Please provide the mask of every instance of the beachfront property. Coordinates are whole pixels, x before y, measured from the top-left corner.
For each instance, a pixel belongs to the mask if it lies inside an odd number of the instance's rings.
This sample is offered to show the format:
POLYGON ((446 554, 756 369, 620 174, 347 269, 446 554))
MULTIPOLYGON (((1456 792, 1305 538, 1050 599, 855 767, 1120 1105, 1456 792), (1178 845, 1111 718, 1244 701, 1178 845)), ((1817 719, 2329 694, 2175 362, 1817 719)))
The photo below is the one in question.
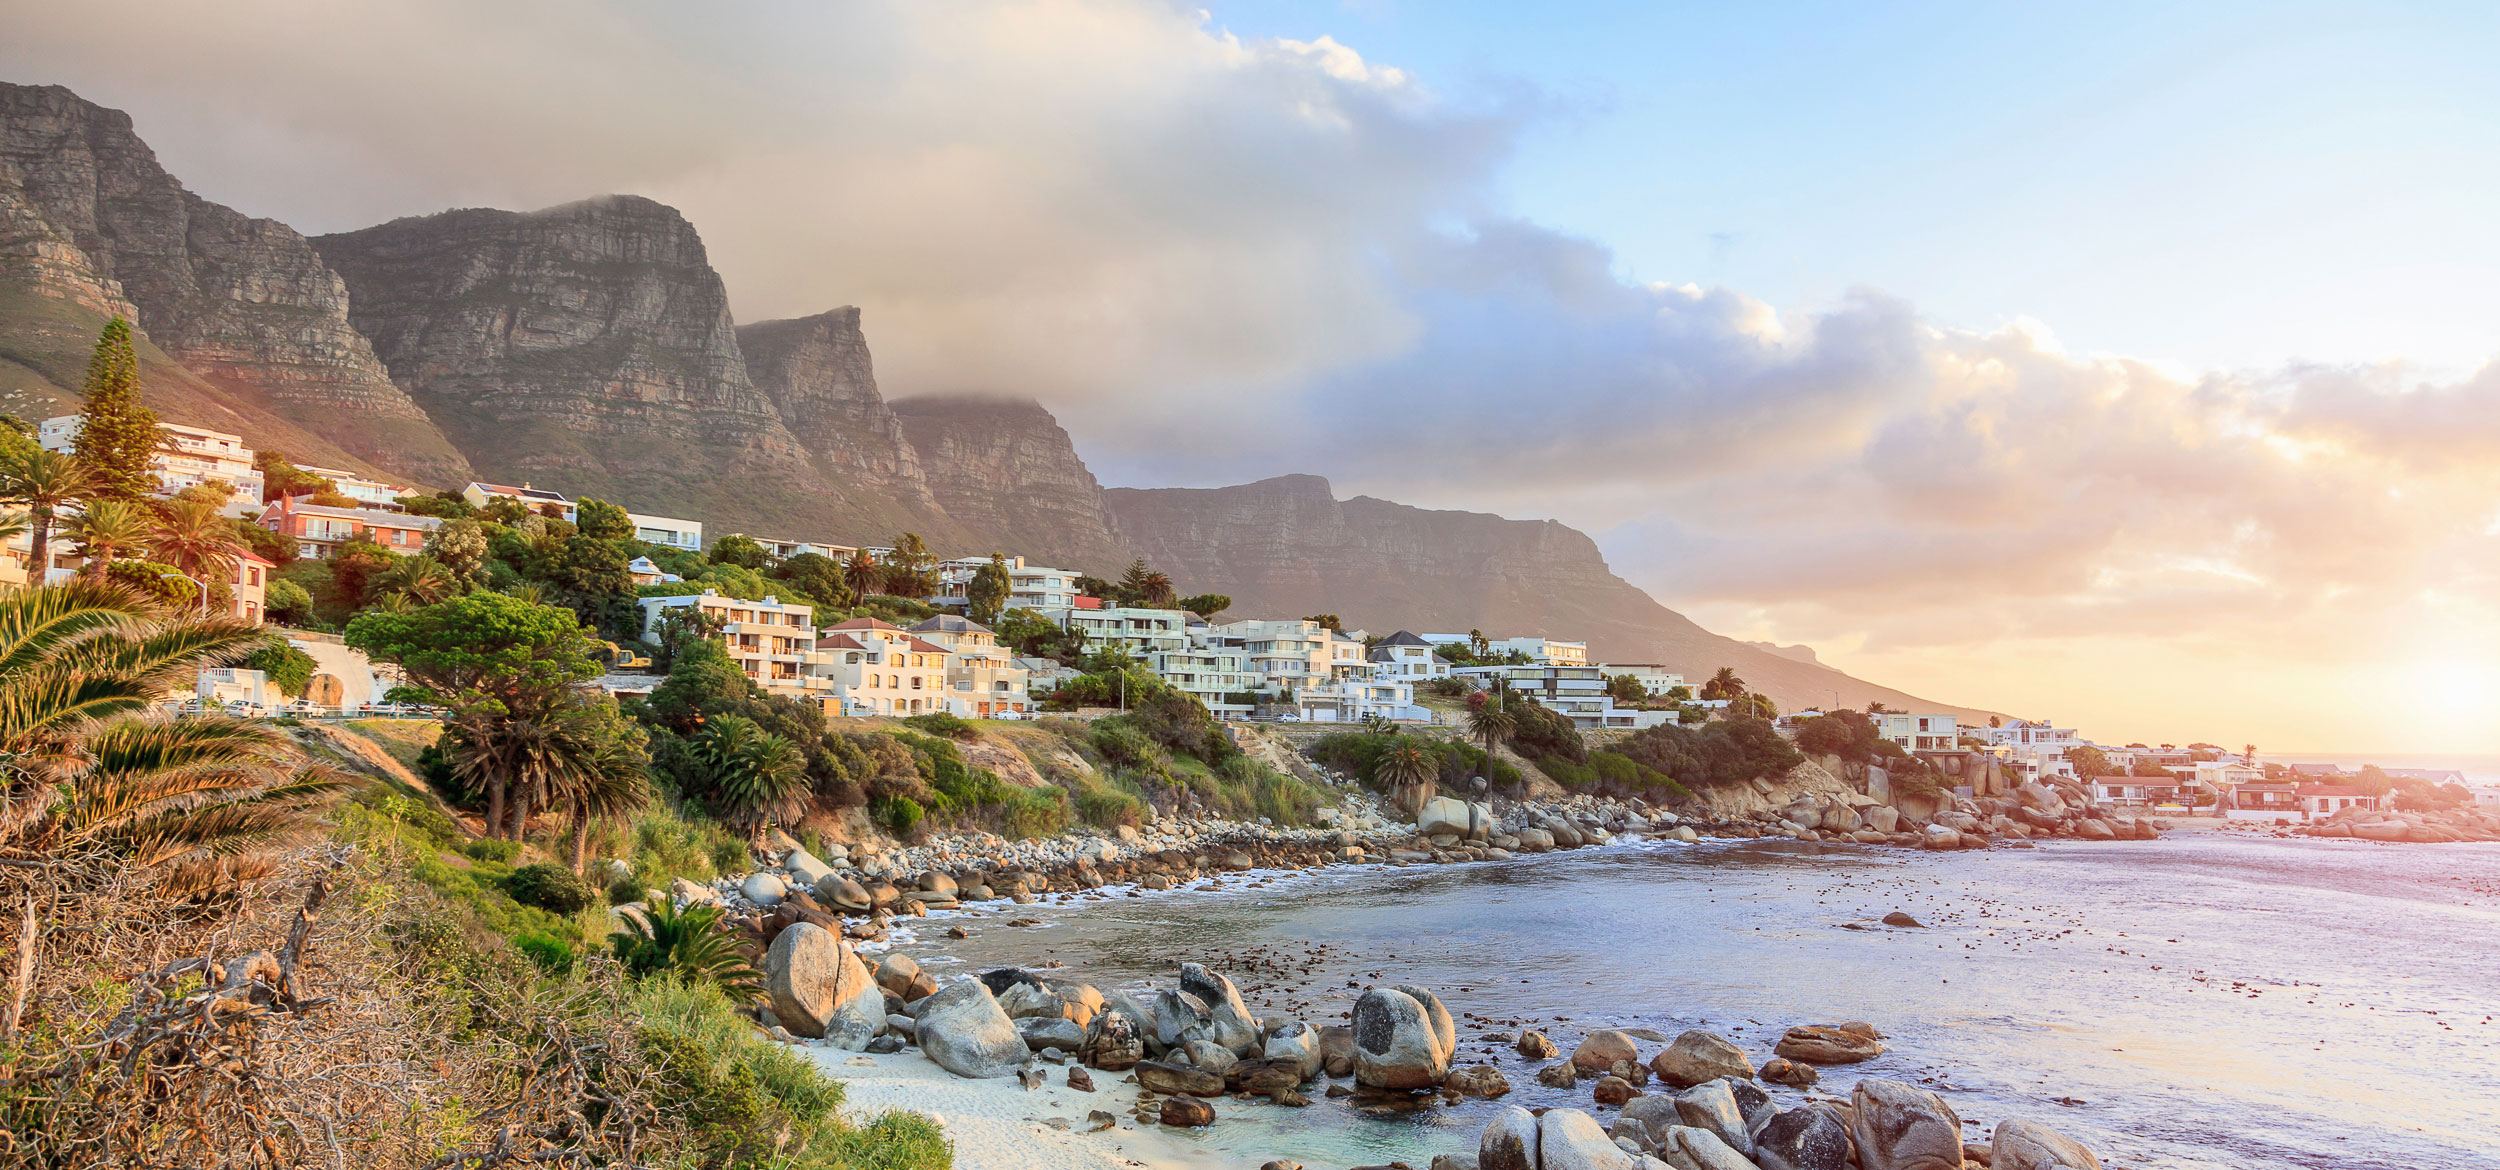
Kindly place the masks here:
POLYGON ((2109 803, 2144 805, 2177 803, 2183 799, 2182 787, 2175 778, 2112 775, 2094 778, 2090 788, 2095 799, 2109 803))
POLYGON ((1258 691, 1271 694, 1295 691, 1366 672, 1362 644, 1314 621, 1296 619, 1248 620, 1195 627, 1195 638, 1201 647, 1238 650, 1244 655, 1248 671, 1259 679, 1258 691))
POLYGON ((2312 818, 2328 816, 2347 808, 2378 809, 2385 807, 2382 797, 2345 785, 2318 783, 2299 784, 2297 796, 2303 813, 2312 818))
POLYGON ((1367 655, 1373 680, 1400 682, 1413 687, 1450 676, 1451 662, 1438 656, 1432 643, 1409 631, 1401 629, 1372 646, 1367 655))
POLYGON ((1184 611, 1128 607, 1100 607, 1047 611, 1044 615, 1069 630, 1084 634, 1087 649, 1110 647, 1142 659, 1163 652, 1189 649, 1188 616, 1184 611))
POLYGON ((869 618, 854 618, 823 629, 808 662, 816 691, 827 715, 873 715, 905 717, 948 710, 947 675, 949 650, 891 624, 869 618))
POLYGON ((1600 666, 1601 671, 1609 680, 1629 674, 1651 696, 1662 697, 1675 688, 1689 686, 1683 674, 1668 669, 1663 663, 1607 663, 1600 666))
POLYGON ((701 594, 642 598, 640 603, 644 614, 644 640, 657 642, 661 616, 671 610, 692 607, 721 622, 719 638, 732 660, 750 680, 774 693, 797 694, 809 691, 809 669, 818 639, 812 606, 782 603, 774 595, 755 601, 727 597, 707 588, 701 594))
POLYGON ((1358 723, 1376 717, 1402 721, 1432 722, 1433 712, 1414 703, 1413 686, 1397 680, 1344 678, 1302 688, 1294 693, 1299 720, 1307 722, 1331 722, 1358 723))
POLYGON ((1496 679, 1506 679, 1513 690, 1571 719, 1577 727, 1636 729, 1660 725, 1676 717, 1674 711, 1622 709, 1615 706, 1602 671, 1597 666, 1511 665, 1456 667, 1452 676, 1471 681, 1481 688, 1491 686, 1496 679))
POLYGON ((1010 652, 998 644, 994 631, 959 615, 940 614, 915 625, 906 631, 946 650, 944 702, 951 713, 964 718, 990 718, 1005 714, 1029 713, 1028 673, 1010 652))
POLYGON ((1255 695, 1263 689, 1261 677, 1251 671, 1246 654, 1240 647, 1202 644, 1187 649, 1156 652, 1148 657, 1148 668, 1173 687, 1191 695, 1220 717, 1244 717, 1255 711, 1255 703, 1238 700, 1236 696, 1255 695))
POLYGON ((1009 558, 1010 592, 1007 607, 1044 611, 1076 608, 1083 593, 1075 586, 1078 573, 1068 570, 1027 565, 1022 557, 1009 558))
MULTIPOLYGON (((162 491, 169 494, 203 484, 220 483, 232 486, 239 497, 258 503, 266 480, 255 464, 256 452, 238 435, 178 424, 159 423, 164 440, 152 460, 162 491)), ((57 452, 71 452, 82 416, 73 414, 46 418, 37 427, 37 441, 44 449, 57 452)))
POLYGON ((1957 718, 1949 714, 1923 714, 1888 711, 1871 716, 1878 735, 1911 752, 1959 750, 1959 728, 1957 718))
POLYGON ((700 552, 703 548, 703 524, 699 521, 627 512, 627 516, 635 529, 634 539, 646 543, 684 551, 700 552))
POLYGON ((443 523, 439 518, 378 509, 334 507, 307 503, 296 497, 282 497, 260 515, 258 526, 294 539, 301 557, 326 559, 349 541, 368 540, 392 552, 408 555, 422 550, 428 535, 443 523))
MULTIPOLYGON (((1485 655, 1496 659, 1516 653, 1535 665, 1589 666, 1586 642, 1568 641, 1534 637, 1487 639, 1485 655)), ((1474 640, 1471 635, 1462 633, 1426 633, 1418 636, 1436 646, 1473 646, 1474 640)))
POLYGON ((754 541, 776 560, 786 560, 799 555, 808 554, 823 556, 838 562, 845 561, 858 550, 857 546, 842 545, 828 542, 795 541, 777 538, 758 537, 733 532, 732 536, 743 536, 754 541))
POLYGON ((467 484, 460 494, 472 507, 482 508, 494 499, 509 499, 521 504, 534 514, 551 515, 569 522, 577 522, 577 509, 574 501, 561 493, 546 489, 539 489, 526 482, 518 486, 473 482, 467 484))
POLYGON ((366 505, 394 507, 405 497, 420 494, 419 489, 359 475, 345 470, 298 464, 297 469, 329 480, 337 492, 366 505))

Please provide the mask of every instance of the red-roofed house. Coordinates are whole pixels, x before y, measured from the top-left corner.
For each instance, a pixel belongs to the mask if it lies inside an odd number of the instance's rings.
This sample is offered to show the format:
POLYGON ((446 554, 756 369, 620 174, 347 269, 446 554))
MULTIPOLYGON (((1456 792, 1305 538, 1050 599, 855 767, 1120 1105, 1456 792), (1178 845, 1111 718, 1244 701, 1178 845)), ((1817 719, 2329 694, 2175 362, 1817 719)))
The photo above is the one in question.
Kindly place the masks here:
POLYGON ((810 670, 829 715, 911 716, 948 710, 947 679, 949 651, 890 624, 870 618, 855 618, 819 630, 818 647, 809 657, 810 670))

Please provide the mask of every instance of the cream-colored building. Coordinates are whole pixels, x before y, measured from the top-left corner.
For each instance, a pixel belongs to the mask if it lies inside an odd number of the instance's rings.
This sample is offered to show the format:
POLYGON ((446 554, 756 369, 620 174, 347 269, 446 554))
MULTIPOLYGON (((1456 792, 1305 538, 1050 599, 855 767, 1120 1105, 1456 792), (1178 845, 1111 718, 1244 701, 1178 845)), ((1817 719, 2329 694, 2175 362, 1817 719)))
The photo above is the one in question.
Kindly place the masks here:
MULTIPOLYGON (((212 482, 228 484, 257 504, 265 481, 255 462, 256 453, 239 435, 177 424, 159 423, 164 442, 152 460, 163 490, 170 493, 212 482)), ((38 426, 38 442, 46 449, 64 453, 73 449, 81 416, 73 414, 48 418, 38 426)))
POLYGON ((912 626, 908 632, 948 651, 945 694, 949 711, 963 718, 989 718, 1008 713, 1029 713, 1028 674, 1009 649, 1000 646, 993 631, 964 617, 942 614, 912 626))
POLYGON ((949 710, 947 676, 950 654, 948 649, 887 623, 869 618, 854 618, 823 629, 809 663, 813 686, 828 715, 911 716, 949 710))
POLYGON ((799 694, 819 688, 811 686, 811 667, 819 639, 811 606, 781 603, 776 596, 755 601, 726 597, 708 589, 699 595, 643 598, 640 603, 645 613, 645 639, 655 640, 661 615, 672 609, 693 607, 722 621, 721 639, 732 661, 753 681, 774 693, 799 694))

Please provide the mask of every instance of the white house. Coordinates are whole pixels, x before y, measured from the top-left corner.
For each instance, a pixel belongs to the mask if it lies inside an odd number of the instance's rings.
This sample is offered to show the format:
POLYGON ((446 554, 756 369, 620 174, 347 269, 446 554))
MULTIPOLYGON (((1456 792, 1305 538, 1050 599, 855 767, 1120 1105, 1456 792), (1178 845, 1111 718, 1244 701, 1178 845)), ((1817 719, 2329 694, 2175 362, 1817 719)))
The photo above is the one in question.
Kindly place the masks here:
POLYGON ((1452 667, 1448 661, 1439 657, 1432 643, 1407 630, 1400 630, 1372 646, 1368 654, 1372 679, 1401 683, 1416 687, 1437 679, 1449 677, 1452 667))
MULTIPOLYGON (((239 495, 257 504, 263 491, 265 478, 255 464, 256 452, 238 435, 178 424, 159 423, 164 443, 151 459, 162 490, 168 494, 215 481, 233 486, 239 495)), ((57 452, 72 451, 81 416, 74 414, 47 418, 37 428, 37 441, 44 449, 57 452)))
POLYGON ((472 507, 482 508, 493 499, 509 499, 522 504, 533 514, 546 514, 551 508, 558 517, 568 522, 577 522, 577 509, 573 500, 561 493, 546 489, 538 489, 528 483, 516 486, 474 482, 467 483, 461 495, 472 507))
POLYGON ((686 551, 700 551, 703 547, 703 527, 700 521, 627 512, 627 516, 635 529, 635 539, 643 542, 686 551))
POLYGON ((1676 712, 1661 710, 1630 710, 1616 707, 1600 670, 1593 666, 1528 665, 1458 667, 1453 676, 1476 681, 1479 686, 1490 686, 1496 678, 1507 679, 1512 689, 1571 719, 1576 726, 1587 728, 1643 728, 1660 725, 1676 717, 1676 712))
POLYGON ((1192 695, 1218 716, 1250 714, 1254 705, 1233 701, 1231 696, 1261 691, 1260 677, 1250 671, 1245 653, 1237 648, 1203 645, 1179 650, 1159 651, 1149 656, 1149 668, 1172 687, 1192 695))
POLYGON ((946 650, 944 700, 953 714, 965 718, 991 718, 1004 714, 1029 712, 1028 673, 1009 650, 999 645, 993 630, 955 614, 940 614, 915 625, 908 632, 946 650))
POLYGON ((1900 712, 1886 712, 1872 716, 1878 735, 1910 751, 1948 751, 1958 748, 1958 722, 1955 716, 1948 714, 1923 714, 1900 712))
POLYGON ((1188 623, 1190 616, 1185 611, 1126 607, 1078 608, 1043 612, 1067 629, 1085 634, 1087 648, 1114 647, 1143 659, 1159 652, 1187 650, 1189 646, 1188 623))
POLYGON ((1080 574, 1070 570, 1027 565, 1021 556, 1009 559, 1010 587, 1009 607, 1043 611, 1075 608, 1082 593, 1076 586, 1076 579, 1080 574))
POLYGON ((331 480, 337 492, 366 504, 388 506, 397 504, 403 497, 418 494, 418 489, 374 479, 344 470, 298 464, 298 469, 331 480))
POLYGON ((890 624, 868 618, 856 618, 823 629, 809 666, 828 714, 910 716, 950 710, 947 675, 950 650, 890 624))
POLYGON ((1610 679, 1628 674, 1651 695, 1661 697, 1674 688, 1688 686, 1684 675, 1658 663, 1607 663, 1600 667, 1601 672, 1610 679))
POLYGON ((1307 722, 1361 722, 1376 716, 1397 720, 1430 722, 1433 712, 1414 703, 1412 685, 1399 681, 1346 678, 1304 687, 1296 691, 1295 699, 1300 719, 1307 722))
MULTIPOLYGON (((749 536, 776 560, 786 560, 798 555, 811 553, 837 561, 845 561, 858 550, 856 546, 848 546, 825 542, 796 541, 774 538, 749 536)), ((731 535, 747 535, 742 533, 735 533, 731 535)))

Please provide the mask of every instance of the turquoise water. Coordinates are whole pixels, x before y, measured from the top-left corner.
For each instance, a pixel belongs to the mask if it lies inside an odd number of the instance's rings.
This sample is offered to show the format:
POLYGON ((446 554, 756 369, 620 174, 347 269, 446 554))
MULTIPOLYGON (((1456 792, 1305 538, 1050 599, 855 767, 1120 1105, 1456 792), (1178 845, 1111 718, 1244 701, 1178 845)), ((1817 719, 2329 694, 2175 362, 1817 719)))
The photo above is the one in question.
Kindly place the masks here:
MULTIPOLYGON (((1109 986, 1168 985, 1174 965, 1193 958, 1230 970, 1255 1012, 1291 1011, 1317 1024, 1339 1023, 1363 984, 1411 981, 1435 989, 1460 1019, 1461 1063, 1495 1062, 1516 1088, 1501 1104, 1592 1106, 1586 1093, 1537 1086, 1533 1065, 1475 1037, 1525 1019, 1568 1048, 1590 1027, 1713 1028, 1762 1058, 1791 1023, 1866 1019, 1889 1033, 1890 1052, 1867 1065, 1826 1070, 1820 1090, 1843 1095, 1861 1074, 1909 1079, 1945 1093, 1981 1137, 2001 1117, 2030 1116, 2084 1140, 2117 1166, 2190 1168, 2299 1167, 2410 1170, 2500 1165, 2500 846, 2413 847, 2202 837, 1945 854, 1845 849, 1794 842, 1613 847, 1497 864, 1329 871, 1243 888, 1017 908, 1051 924, 1028 930, 973 918, 974 938, 900 948, 939 959, 942 973, 1059 960, 1068 974, 1109 986), (1844 929, 1900 909, 1931 929, 1844 929)), ((1468 1149, 1494 1105, 1479 1102, 1384 1118, 1318 1099, 1303 1111, 1219 1101, 1220 1122, 1200 1138, 1208 1165, 1251 1165, 1282 1155, 1316 1168, 1404 1160, 1421 1167, 1434 1152, 1468 1149)))

